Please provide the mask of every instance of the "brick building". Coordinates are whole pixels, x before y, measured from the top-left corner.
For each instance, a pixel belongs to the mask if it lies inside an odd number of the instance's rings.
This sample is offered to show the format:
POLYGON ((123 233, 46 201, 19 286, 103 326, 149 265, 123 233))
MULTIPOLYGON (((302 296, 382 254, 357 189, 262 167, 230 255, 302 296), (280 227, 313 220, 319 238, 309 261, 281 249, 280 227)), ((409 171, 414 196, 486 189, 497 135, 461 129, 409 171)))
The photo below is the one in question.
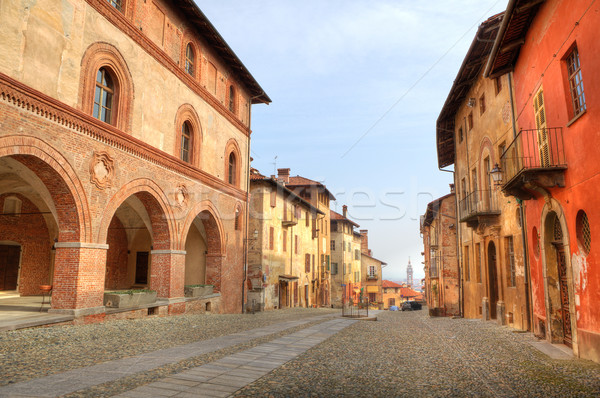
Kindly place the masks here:
POLYGON ((353 229, 360 226, 347 218, 347 206, 343 205, 343 215, 330 209, 330 215, 331 225, 330 230, 331 234, 330 241, 331 263, 331 302, 334 307, 342 307, 351 298, 355 301, 359 298, 361 286, 361 242, 360 235, 353 229))
POLYGON ((265 93, 193 1, 95 0, 51 1, 24 6, 18 2, 2 2, 0 16, 0 167, 2 178, 0 197, 0 250, 3 258, 4 290, 16 290, 22 295, 37 295, 41 284, 53 285, 51 311, 71 314, 91 320, 105 318, 104 290, 145 286, 158 292, 157 313, 180 313, 194 308, 194 302, 184 300, 184 284, 212 284, 217 293, 212 308, 222 312, 241 312, 244 299, 244 231, 246 227, 251 104, 271 102, 265 93))
POLYGON ((316 259, 318 255, 317 236, 317 217, 321 217, 325 214, 313 206, 273 178, 266 178, 253 169, 251 176, 248 263, 248 302, 251 308, 258 310, 265 310, 290 307, 309 307, 315 304, 313 291, 317 277, 316 259))
POLYGON ((456 200, 454 192, 428 203, 426 212, 421 218, 421 233, 423 237, 424 249, 425 295, 429 313, 435 316, 453 316, 461 314, 460 273, 457 258, 457 237, 456 200))
POLYGON ((500 13, 490 18, 480 25, 437 120, 438 167, 454 166, 454 181, 458 194, 458 226, 459 254, 462 282, 463 315, 468 318, 496 319, 498 323, 523 330, 530 330, 530 312, 528 265, 523 249, 522 205, 513 198, 504 196, 493 180, 491 173, 495 166, 501 164, 500 157, 510 143, 516 131, 511 100, 511 87, 510 76, 500 73, 494 79, 483 78, 483 69, 492 47, 504 15, 500 13))
POLYGON ((514 80, 514 102, 519 130, 507 146, 501 158, 503 192, 524 203, 528 258, 531 265, 531 290, 535 333, 554 343, 563 343, 572 347, 575 355, 600 362, 600 308, 597 304, 600 299, 600 255, 592 237, 600 236, 600 208, 597 201, 600 196, 600 164, 597 160, 600 141, 598 130, 600 115, 595 107, 600 87, 597 28, 600 24, 600 15, 592 1, 562 1, 558 0, 536 1, 510 0, 484 74, 491 79, 508 73, 514 80))

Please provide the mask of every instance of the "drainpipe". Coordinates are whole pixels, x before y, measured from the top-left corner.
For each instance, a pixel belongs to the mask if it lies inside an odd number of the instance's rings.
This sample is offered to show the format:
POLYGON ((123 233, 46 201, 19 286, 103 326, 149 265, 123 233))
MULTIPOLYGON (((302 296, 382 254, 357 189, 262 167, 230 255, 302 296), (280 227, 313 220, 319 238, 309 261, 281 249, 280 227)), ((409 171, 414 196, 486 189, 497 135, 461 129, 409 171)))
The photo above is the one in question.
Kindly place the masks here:
MULTIPOLYGON (((525 207, 523 201, 517 198, 515 199, 519 205, 519 209, 521 221, 521 228, 523 252, 524 264, 525 270, 524 274, 525 284, 525 293, 527 324, 527 331, 533 331, 533 318, 531 290, 530 271, 530 266, 527 239, 527 231, 525 215, 525 207)), ((515 108, 513 92, 512 72, 508 72, 508 87, 510 96, 511 112, 512 120, 513 140, 517 140, 517 134, 515 114, 515 108)))

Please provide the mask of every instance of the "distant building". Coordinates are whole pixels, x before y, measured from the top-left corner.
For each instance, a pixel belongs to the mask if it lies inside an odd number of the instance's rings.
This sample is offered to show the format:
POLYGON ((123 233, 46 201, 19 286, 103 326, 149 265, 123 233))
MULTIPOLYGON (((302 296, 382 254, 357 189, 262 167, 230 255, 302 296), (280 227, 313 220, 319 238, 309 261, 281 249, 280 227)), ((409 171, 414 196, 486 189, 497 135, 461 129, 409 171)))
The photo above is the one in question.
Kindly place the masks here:
POLYGON ((436 316, 449 316, 460 315, 460 294, 459 285, 460 277, 456 252, 457 248, 456 227, 456 211, 455 194, 453 192, 428 204, 426 212, 422 219, 421 231, 423 238, 425 261, 425 294, 430 314, 436 316))
POLYGON ((315 275, 316 277, 312 284, 311 289, 313 300, 317 306, 329 307, 331 305, 330 290, 331 279, 330 266, 330 201, 336 199, 324 184, 301 176, 290 176, 290 168, 278 169, 278 175, 277 180, 323 213, 319 215, 316 221, 317 253, 315 275))
POLYGON ((382 280, 383 300, 383 309, 388 309, 392 306, 401 306, 402 302, 409 301, 420 301, 423 299, 423 295, 420 293, 415 291, 409 287, 405 285, 398 284, 398 283, 386 280, 382 280))
POLYGON ((248 308, 256 310, 266 310, 299 306, 306 307, 316 305, 312 291, 317 275, 316 259, 318 255, 316 227, 318 218, 325 214, 291 191, 275 179, 262 176, 253 168, 250 184, 250 208, 248 258, 248 308))
POLYGON ((360 230, 361 242, 361 280, 363 295, 367 297, 372 306, 378 308, 382 309, 384 305, 382 283, 382 268, 388 264, 373 257, 368 245, 368 230, 363 229, 360 230))
POLYGON ((341 307, 351 298, 355 301, 359 298, 361 286, 361 258, 360 251, 361 247, 360 234, 354 231, 354 227, 358 227, 359 225, 347 218, 347 206, 344 204, 342 215, 330 209, 331 229, 330 245, 331 259, 331 304, 336 307, 341 307))

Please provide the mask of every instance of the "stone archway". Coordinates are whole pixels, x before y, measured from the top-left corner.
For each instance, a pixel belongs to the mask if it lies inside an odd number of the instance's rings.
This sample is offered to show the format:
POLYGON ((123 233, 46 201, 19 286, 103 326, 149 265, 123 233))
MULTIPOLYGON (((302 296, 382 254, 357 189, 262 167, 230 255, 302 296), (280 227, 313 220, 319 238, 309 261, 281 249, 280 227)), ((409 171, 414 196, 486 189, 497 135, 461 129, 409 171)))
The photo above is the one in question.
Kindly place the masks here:
POLYGON ((99 237, 100 241, 109 243, 105 271, 106 277, 103 281, 103 285, 108 288, 148 287, 156 291, 158 297, 164 298, 183 297, 183 276, 180 271, 185 253, 173 248, 174 229, 172 211, 165 194, 153 181, 145 179, 137 179, 123 186, 110 200, 104 212, 100 226, 99 237))
POLYGON ((53 284, 52 310, 69 310, 101 306, 101 297, 94 292, 97 259, 103 259, 104 250, 91 243, 90 213, 84 189, 76 173, 68 161, 55 149, 37 138, 22 136, 6 136, 0 138, 0 164, 2 204, 3 208, 7 199, 17 203, 20 215, 12 218, 10 225, 2 229, 4 236, 0 239, 16 241, 22 248, 19 279, 19 291, 25 295, 40 294, 39 285, 53 284))
POLYGON ((206 284, 213 285, 215 292, 221 292, 221 278, 223 259, 225 255, 223 227, 221 223, 221 219, 214 205, 208 201, 203 201, 192 208, 188 214, 182 229, 181 244, 186 251, 185 270, 185 284, 206 284))

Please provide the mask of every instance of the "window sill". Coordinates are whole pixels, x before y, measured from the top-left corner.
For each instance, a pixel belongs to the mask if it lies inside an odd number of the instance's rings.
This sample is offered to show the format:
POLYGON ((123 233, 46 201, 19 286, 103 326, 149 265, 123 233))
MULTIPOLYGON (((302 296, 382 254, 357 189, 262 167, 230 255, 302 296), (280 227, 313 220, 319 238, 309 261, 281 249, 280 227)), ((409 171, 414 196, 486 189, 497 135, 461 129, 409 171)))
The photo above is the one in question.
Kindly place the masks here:
POLYGON ((569 127, 578 120, 584 115, 587 113, 587 110, 584 111, 580 113, 569 121, 566 125, 566 127, 569 127))

